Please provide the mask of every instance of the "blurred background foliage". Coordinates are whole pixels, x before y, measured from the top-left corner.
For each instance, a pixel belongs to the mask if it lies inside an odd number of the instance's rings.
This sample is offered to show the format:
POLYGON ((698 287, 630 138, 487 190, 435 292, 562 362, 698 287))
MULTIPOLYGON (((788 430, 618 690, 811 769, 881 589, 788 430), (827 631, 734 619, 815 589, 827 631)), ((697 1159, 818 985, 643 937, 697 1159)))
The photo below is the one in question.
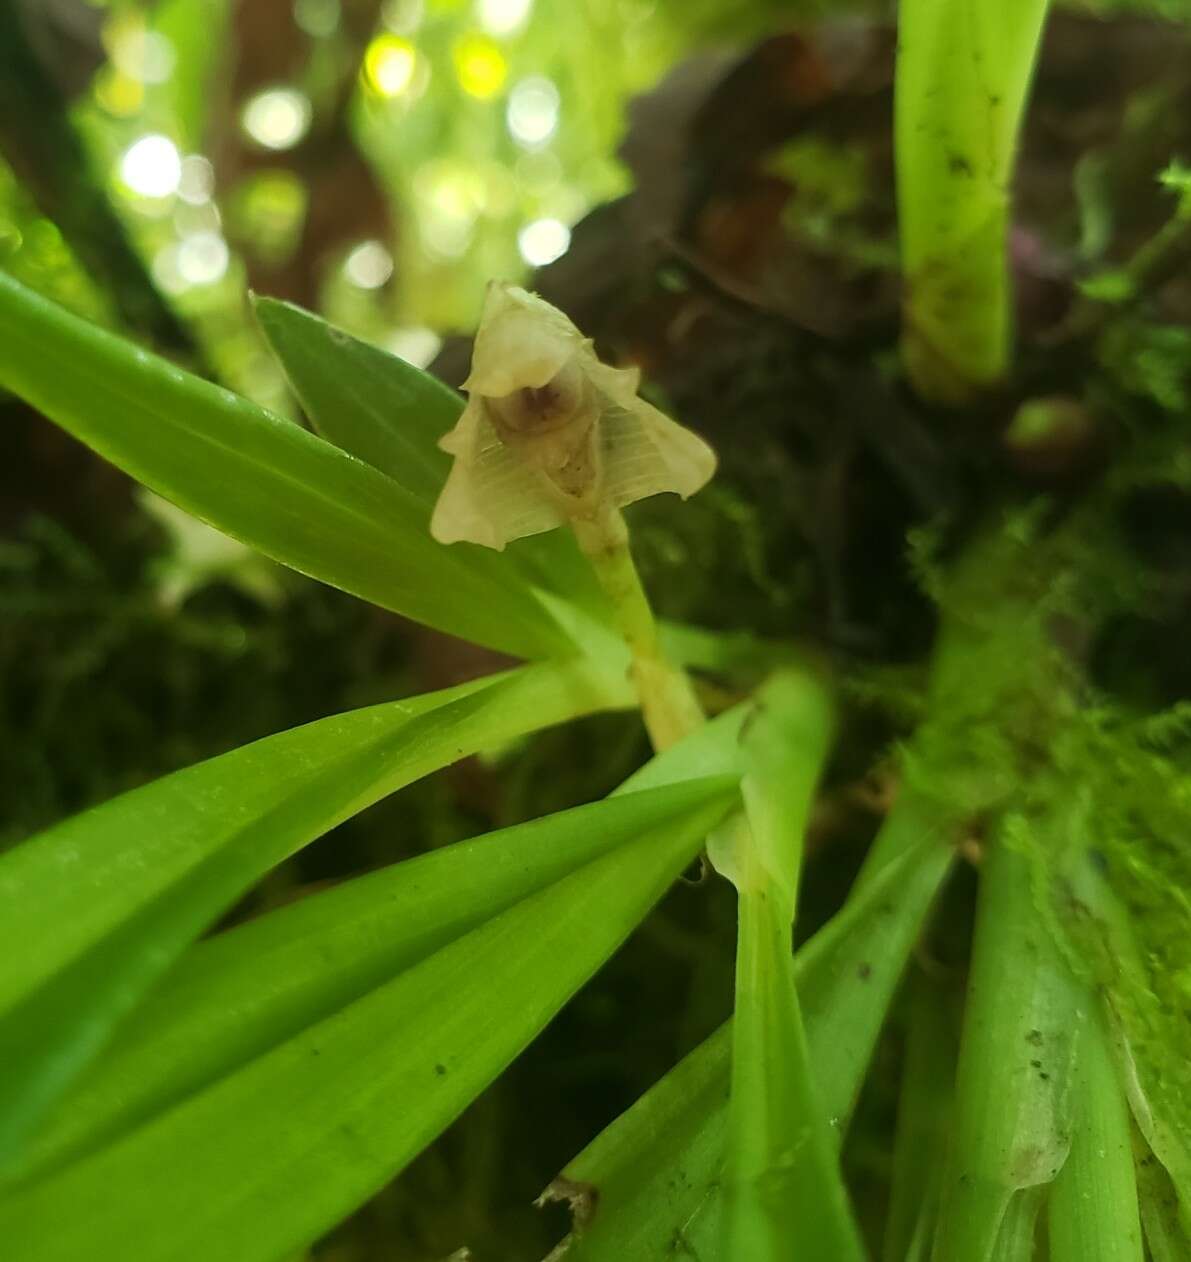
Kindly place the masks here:
POLYGON ((155 287, 187 324, 227 384, 273 406, 284 405, 279 378, 244 315, 245 286, 298 302, 420 364, 431 360, 443 330, 470 326, 488 277, 520 278, 566 251, 572 225, 592 206, 627 190, 627 175, 615 156, 627 103, 695 46, 755 34, 782 16, 818 8, 769 0, 729 5, 707 0, 670 5, 647 0, 74 0, 13 0, 0 22, 6 39, 0 65, 9 81, 5 157, 0 173, 0 265, 90 317, 112 317, 113 298, 90 256, 111 244, 64 202, 109 203, 155 287))

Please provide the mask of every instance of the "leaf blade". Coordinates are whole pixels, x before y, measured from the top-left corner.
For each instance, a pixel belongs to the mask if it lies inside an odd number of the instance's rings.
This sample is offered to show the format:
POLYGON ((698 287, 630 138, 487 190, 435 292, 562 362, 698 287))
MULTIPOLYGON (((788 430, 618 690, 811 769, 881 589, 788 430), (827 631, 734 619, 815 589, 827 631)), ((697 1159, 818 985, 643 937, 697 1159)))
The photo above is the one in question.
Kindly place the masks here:
POLYGON ((0 1045, 7 1071, 0 1083, 0 1152, 14 1160, 29 1129, 103 1045, 114 1028, 192 939, 274 864, 343 819, 414 779, 500 739, 606 705, 630 703, 625 684, 601 682, 586 665, 544 663, 408 703, 368 708, 281 734, 156 782, 58 826, 0 859, 0 892, 13 911, 0 926, 0 948, 22 963, 3 977, 0 1045), (85 853, 89 883, 62 881, 85 853), (42 917, 62 928, 53 937, 36 931, 42 917))
POLYGON ((478 924, 602 854, 735 788, 735 778, 716 776, 614 797, 450 846, 344 883, 197 944, 137 1011, 34 1142, 22 1177, 38 1177, 110 1142, 134 1126, 358 998, 478 924))
MULTIPOLYGON (((727 1022, 598 1136, 562 1171, 562 1178, 598 1187, 600 1208, 591 1225, 572 1242, 567 1262, 620 1262, 621 1258, 663 1256, 678 1240, 694 1256, 715 1257, 722 1247, 724 1205, 722 1167, 728 1124, 728 1095, 732 1034, 727 1022)), ((823 1108, 843 1133, 887 1007, 916 935, 952 862, 949 824, 930 826, 930 811, 905 794, 892 811, 874 848, 882 863, 859 884, 841 911, 795 954, 794 965, 809 1046, 823 1108)))
POLYGON ((428 537, 416 499, 392 480, 328 442, 61 310, 0 271, 0 382, 106 458, 183 509, 292 568, 433 627, 518 656, 536 657, 565 654, 570 643, 553 616, 498 558, 448 552, 428 537))
POLYGON ((301 1247, 373 1192, 442 1129, 546 1024, 570 994, 613 952, 700 847, 705 832, 730 805, 730 799, 687 816, 681 826, 651 832, 532 896, 345 1009, 94 1157, 0 1204, 0 1232, 26 1262, 65 1262, 81 1255, 118 1251, 135 1225, 140 1262, 182 1262, 217 1257, 226 1262, 264 1262, 301 1247))

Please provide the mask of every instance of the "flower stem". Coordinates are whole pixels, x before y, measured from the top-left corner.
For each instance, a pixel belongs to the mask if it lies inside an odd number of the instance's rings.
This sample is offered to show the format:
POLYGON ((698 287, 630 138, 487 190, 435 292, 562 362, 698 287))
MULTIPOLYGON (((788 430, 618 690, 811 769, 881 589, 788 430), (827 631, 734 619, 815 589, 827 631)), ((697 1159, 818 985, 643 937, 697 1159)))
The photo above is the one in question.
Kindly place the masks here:
POLYGON ((610 602, 617 625, 631 653, 633 679, 647 730, 656 751, 666 749, 701 725, 705 718, 687 675, 667 658, 661 647, 656 621, 631 554, 627 525, 618 509, 605 508, 594 518, 575 519, 572 524, 581 549, 588 558, 610 602))

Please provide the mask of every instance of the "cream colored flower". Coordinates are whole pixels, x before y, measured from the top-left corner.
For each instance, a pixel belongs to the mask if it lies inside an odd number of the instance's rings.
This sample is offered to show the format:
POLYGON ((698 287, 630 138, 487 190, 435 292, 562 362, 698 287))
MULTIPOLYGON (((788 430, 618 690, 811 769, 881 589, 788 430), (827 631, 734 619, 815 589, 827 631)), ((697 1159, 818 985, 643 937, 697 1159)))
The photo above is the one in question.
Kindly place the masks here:
POLYGON ((674 491, 685 499, 703 487, 715 471, 716 458, 705 442, 638 397, 639 370, 619 370, 600 363, 589 340, 557 309, 524 289, 494 282, 489 285, 474 349, 470 375, 464 385, 470 399, 458 423, 439 443, 456 458, 432 516, 431 533, 440 542, 472 541, 501 551, 512 540, 597 515, 601 509, 621 507, 656 493, 674 491))

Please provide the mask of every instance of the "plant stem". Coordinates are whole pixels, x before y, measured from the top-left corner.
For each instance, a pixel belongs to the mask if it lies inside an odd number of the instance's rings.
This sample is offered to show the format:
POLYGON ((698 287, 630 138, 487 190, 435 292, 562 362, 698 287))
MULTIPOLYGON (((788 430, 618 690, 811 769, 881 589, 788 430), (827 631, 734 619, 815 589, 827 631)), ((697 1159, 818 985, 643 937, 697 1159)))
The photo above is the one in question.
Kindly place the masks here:
POLYGON ((633 677, 647 730, 656 751, 662 751, 696 729, 705 719, 687 675, 667 658, 661 647, 657 624, 631 553, 627 526, 620 511, 605 507, 595 518, 575 519, 572 524, 581 549, 588 558, 610 602, 617 625, 630 651, 633 677))
POLYGON ((1079 1041, 1075 1071, 1075 1084, 1078 1096, 1069 1156, 1054 1184, 1049 1203, 1050 1262, 1142 1262, 1143 1252, 1128 1107, 1112 1064, 1102 1017, 1095 1013, 1079 1041))
POLYGON ((1021 117, 1047 8, 1047 0, 901 0, 895 122, 899 211, 905 289, 902 351, 906 369, 917 391, 933 401, 959 403, 1004 377, 1009 359, 1010 321, 1006 244, 1010 178, 1021 117))

